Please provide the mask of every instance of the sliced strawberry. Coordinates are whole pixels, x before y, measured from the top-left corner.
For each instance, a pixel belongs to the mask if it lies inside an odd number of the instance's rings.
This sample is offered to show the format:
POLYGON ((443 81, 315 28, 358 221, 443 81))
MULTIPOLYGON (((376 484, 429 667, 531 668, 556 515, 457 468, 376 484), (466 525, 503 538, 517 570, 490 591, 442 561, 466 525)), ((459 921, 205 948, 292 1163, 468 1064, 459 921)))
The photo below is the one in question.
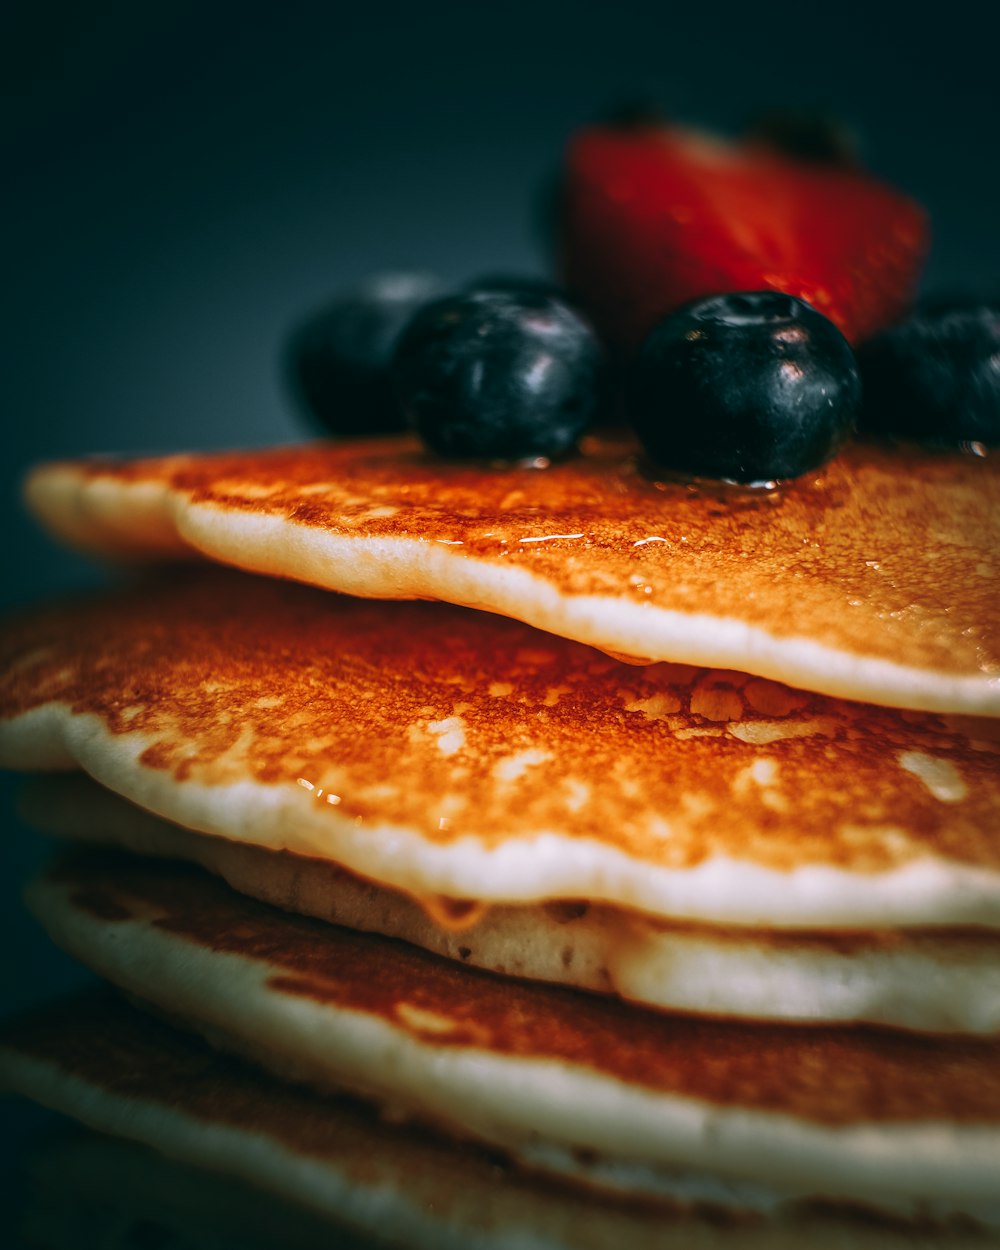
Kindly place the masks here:
POLYGON ((578 133, 569 146, 563 191, 560 249, 564 281, 613 347, 632 351, 660 319, 687 300, 725 292, 775 289, 803 298, 835 322, 849 340, 859 342, 901 317, 912 301, 928 241, 926 214, 916 203, 854 166, 795 160, 758 141, 733 143, 677 127, 630 128, 594 127, 578 133))

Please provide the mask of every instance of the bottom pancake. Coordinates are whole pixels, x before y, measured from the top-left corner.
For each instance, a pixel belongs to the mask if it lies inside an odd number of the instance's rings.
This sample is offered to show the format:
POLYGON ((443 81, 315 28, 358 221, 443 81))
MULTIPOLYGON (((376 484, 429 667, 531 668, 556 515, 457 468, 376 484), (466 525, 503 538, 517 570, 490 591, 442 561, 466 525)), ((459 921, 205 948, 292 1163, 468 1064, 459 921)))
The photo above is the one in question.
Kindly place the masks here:
POLYGON ((406 945, 285 914, 243 898, 195 869, 95 852, 63 865, 34 885, 31 905, 61 946, 130 993, 213 1040, 278 1072, 323 1088, 348 1088, 395 1110, 500 1148, 526 1166, 557 1172, 582 1184, 653 1196, 695 1196, 731 1207, 769 1211, 806 1199, 855 1203, 910 1217, 965 1215, 1000 1225, 996 1196, 1000 1155, 1000 1042, 864 1030, 728 1023, 656 1013, 574 991, 504 979, 445 961, 406 945))
MULTIPOLYGON (((54 1204, 78 1200, 126 1211, 113 1244, 122 1247, 122 1227, 143 1227, 148 1248, 150 1226, 175 1228, 184 1218, 196 1220, 198 1246, 234 1227, 245 1232, 248 1211, 260 1219, 260 1228, 282 1227, 282 1207, 269 1206, 268 1194, 394 1245, 424 1250, 620 1250, 800 1250, 898 1250, 919 1245, 927 1250, 986 1250, 999 1244, 995 1235, 965 1227, 931 1229, 842 1212, 796 1212, 775 1219, 735 1218, 663 1205, 624 1204, 520 1174, 478 1147, 459 1147, 412 1125, 386 1124, 363 1105, 343 1098, 331 1099, 279 1082, 211 1051, 204 1044, 146 1017, 102 991, 41 1011, 0 1031, 0 1076, 6 1087, 80 1119, 93 1128, 155 1148, 156 1155, 104 1146, 98 1154, 63 1148, 43 1163, 42 1190, 55 1199, 43 1214, 41 1244, 54 1250, 79 1247, 80 1224, 68 1242, 61 1242, 54 1204), (219 1174, 263 1192, 248 1195, 219 1174), (242 1193, 249 1211, 238 1210, 242 1193)), ((309 1250, 316 1225, 291 1214, 280 1244, 309 1250)))
POLYGON ((1000 1032, 1000 934, 989 930, 886 931, 824 934, 740 929, 666 922, 608 905, 575 902, 493 907, 464 914, 444 900, 420 900, 358 877, 326 861, 194 833, 153 816, 77 773, 32 779, 23 790, 22 808, 29 824, 64 837, 194 863, 225 879, 234 889, 278 907, 353 928, 399 938, 446 957, 495 972, 615 994, 641 1005, 720 1016, 793 1021, 860 1021, 924 1031, 993 1034, 1000 1032))

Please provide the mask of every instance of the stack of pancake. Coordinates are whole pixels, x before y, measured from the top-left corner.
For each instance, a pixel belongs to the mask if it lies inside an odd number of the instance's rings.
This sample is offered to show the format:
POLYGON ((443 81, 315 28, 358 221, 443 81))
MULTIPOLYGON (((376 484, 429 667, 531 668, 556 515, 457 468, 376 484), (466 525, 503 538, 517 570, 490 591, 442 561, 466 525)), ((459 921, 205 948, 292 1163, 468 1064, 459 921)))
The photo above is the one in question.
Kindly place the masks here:
POLYGON ((73 546, 143 567, 104 595, 32 611, 0 628, 0 765, 41 772, 24 797, 31 820, 78 845, 28 891, 31 905, 54 939, 131 999, 100 993, 6 1027, 0 1053, 6 1083, 95 1127, 281 1196, 397 1245, 441 1246, 796 1245, 995 1244, 1000 1210, 1000 462, 857 444, 823 470, 773 491, 662 481, 644 474, 630 445, 595 440, 563 465, 490 468, 439 462, 405 438, 264 452, 43 466, 28 485, 38 517, 73 546))

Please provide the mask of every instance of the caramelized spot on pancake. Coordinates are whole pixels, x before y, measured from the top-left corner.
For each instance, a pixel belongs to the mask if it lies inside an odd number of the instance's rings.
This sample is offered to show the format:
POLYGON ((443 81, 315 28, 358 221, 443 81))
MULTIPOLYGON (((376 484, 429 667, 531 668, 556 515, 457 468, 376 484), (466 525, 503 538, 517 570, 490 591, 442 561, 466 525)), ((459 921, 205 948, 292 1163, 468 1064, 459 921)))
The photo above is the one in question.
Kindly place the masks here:
POLYGON ((0 626, 0 714, 6 719, 53 702, 99 718, 113 735, 138 735, 143 767, 209 786, 248 781, 285 787, 331 825, 331 847, 345 822, 376 840, 385 826, 414 831, 429 844, 453 845, 470 836, 491 848, 547 830, 563 838, 611 846, 646 863, 682 870, 724 856, 784 871, 816 863, 875 873, 931 855, 986 867, 1000 865, 1000 842, 994 832, 1000 807, 1000 750, 987 722, 866 706, 797 691, 737 674, 668 664, 637 668, 501 617, 435 604, 370 602, 218 569, 199 569, 62 607, 38 610, 0 626), (927 784, 927 777, 948 777, 949 792, 927 784))
MULTIPOLYGON (((773 492, 736 490, 722 484, 655 481, 641 472, 632 444, 587 439, 583 455, 543 471, 520 468, 502 470, 432 458, 407 436, 360 442, 131 462, 91 461, 71 466, 83 478, 161 484, 185 499, 227 512, 281 519, 338 536, 432 542, 452 560, 525 568, 566 596, 592 595, 746 622, 778 638, 807 638, 850 655, 875 657, 945 674, 1000 674, 1000 613, 996 612, 1000 540, 1000 456, 983 458, 854 442, 828 465, 773 492)), ((387 583, 366 592, 391 596, 400 592, 387 583)), ((501 609, 518 615, 515 601, 501 609)), ((430 585, 416 593, 437 596, 430 585)))
POLYGON ((438 895, 415 895, 415 900, 430 919, 441 928, 457 931, 461 931, 472 927, 481 921, 489 909, 488 905, 476 900, 450 898, 438 895))
POLYGON ((827 1124, 932 1120, 984 1124, 1000 1120, 1000 1041, 928 1036, 879 1030, 725 1022, 655 1013, 577 991, 514 981, 443 960, 407 945, 284 914, 233 893, 198 870, 169 864, 141 863, 115 854, 90 854, 62 868, 63 879, 83 888, 101 881, 150 924, 202 949, 262 963, 273 992, 298 995, 341 1009, 371 1014, 438 1048, 469 1045, 507 1056, 569 1063, 658 1092, 787 1114, 827 1124))

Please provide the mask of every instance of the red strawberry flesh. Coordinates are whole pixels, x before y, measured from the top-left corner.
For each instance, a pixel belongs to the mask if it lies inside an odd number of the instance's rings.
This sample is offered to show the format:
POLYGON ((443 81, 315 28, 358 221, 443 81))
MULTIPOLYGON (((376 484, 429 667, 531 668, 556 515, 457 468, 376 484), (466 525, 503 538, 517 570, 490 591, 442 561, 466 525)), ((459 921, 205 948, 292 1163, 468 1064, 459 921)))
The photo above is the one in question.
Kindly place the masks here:
POLYGON ((626 129, 599 126, 579 133, 571 142, 567 158, 561 228, 561 258, 564 280, 612 347, 632 352, 663 317, 688 300, 725 292, 776 289, 804 299, 833 321, 851 342, 859 342, 899 319, 911 305, 928 243, 926 214, 914 201, 854 166, 791 159, 758 142, 734 143, 674 127, 626 129))

